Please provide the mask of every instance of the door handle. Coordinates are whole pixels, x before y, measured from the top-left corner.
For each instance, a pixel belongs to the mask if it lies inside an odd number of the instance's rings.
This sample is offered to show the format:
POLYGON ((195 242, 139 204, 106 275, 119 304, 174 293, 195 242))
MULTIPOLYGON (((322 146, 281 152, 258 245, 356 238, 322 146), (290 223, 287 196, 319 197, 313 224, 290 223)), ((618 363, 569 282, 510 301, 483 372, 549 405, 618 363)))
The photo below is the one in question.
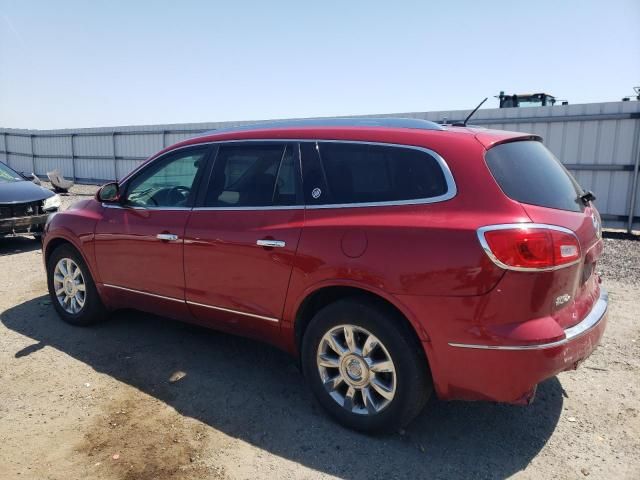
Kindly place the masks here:
POLYGON ((257 240, 256 245, 264 247, 278 248, 282 248, 286 246, 286 245, 285 241, 276 240, 262 239, 261 240, 257 240))
POLYGON ((174 234, 168 233, 161 233, 156 235, 156 238, 163 241, 174 241, 178 240, 178 236, 174 234))

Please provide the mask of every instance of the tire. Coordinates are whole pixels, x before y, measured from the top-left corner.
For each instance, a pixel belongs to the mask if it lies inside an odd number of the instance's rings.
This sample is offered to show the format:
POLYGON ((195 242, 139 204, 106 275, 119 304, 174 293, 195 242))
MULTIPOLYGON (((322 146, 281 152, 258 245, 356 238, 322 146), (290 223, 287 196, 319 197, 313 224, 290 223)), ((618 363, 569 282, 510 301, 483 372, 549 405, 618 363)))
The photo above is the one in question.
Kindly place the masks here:
POLYGON ((302 339, 301 363, 305 377, 312 391, 322 407, 335 419, 344 426, 366 433, 388 433, 404 427, 420 413, 432 393, 433 387, 428 365, 420 345, 399 314, 386 306, 365 298, 354 297, 337 301, 319 310, 312 319, 302 339), (347 342, 347 335, 353 338, 353 342, 347 342))
POLYGON ((70 245, 61 245, 53 251, 47 263, 47 281, 51 301, 58 314, 65 322, 79 326, 87 326, 104 320, 108 313, 100 298, 89 270, 82 257, 77 250, 70 245), (63 282, 58 281, 65 270, 72 275, 62 276, 63 282), (65 289, 59 297, 56 293, 56 288, 59 293, 61 287, 65 289), (62 300, 66 297, 72 298, 68 293, 73 295, 75 307, 72 299, 62 300), (81 272, 75 275, 76 267, 81 272), (59 263, 61 268, 56 272, 59 263), (82 284, 85 290, 80 289, 82 284), (83 299, 81 306, 79 300, 83 299), (69 285, 70 281, 74 285, 69 285))

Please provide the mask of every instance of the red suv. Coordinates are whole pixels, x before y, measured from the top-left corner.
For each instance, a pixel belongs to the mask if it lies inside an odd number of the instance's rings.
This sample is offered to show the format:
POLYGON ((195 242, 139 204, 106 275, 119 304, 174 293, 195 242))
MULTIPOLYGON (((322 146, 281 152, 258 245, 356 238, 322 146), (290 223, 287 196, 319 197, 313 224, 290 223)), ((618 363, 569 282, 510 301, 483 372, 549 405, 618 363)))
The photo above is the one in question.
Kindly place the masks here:
POLYGON ((165 148, 120 182, 104 185, 96 196, 52 217, 46 226, 43 245, 50 295, 59 315, 70 324, 88 325, 121 308, 134 308, 264 340, 298 357, 307 381, 323 407, 343 424, 364 431, 390 430, 408 423, 423 407, 434 389, 440 399, 488 400, 521 404, 532 401, 538 382, 577 365, 594 350, 604 332, 608 298, 594 269, 603 247, 599 218, 590 192, 584 192, 536 135, 441 125, 414 119, 336 119, 275 123, 215 132, 165 148))

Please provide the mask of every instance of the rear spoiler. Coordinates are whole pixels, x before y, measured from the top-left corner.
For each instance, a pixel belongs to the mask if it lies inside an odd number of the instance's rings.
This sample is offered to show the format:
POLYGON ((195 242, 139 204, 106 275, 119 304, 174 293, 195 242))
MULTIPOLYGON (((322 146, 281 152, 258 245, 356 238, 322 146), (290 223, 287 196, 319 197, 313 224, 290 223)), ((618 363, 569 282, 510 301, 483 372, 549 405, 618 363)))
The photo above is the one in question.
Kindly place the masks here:
POLYGON ((497 145, 510 142, 517 141, 531 140, 543 142, 543 138, 539 135, 522 133, 523 132, 499 131, 493 130, 495 131, 478 131, 475 135, 475 139, 487 149, 487 150, 497 145))

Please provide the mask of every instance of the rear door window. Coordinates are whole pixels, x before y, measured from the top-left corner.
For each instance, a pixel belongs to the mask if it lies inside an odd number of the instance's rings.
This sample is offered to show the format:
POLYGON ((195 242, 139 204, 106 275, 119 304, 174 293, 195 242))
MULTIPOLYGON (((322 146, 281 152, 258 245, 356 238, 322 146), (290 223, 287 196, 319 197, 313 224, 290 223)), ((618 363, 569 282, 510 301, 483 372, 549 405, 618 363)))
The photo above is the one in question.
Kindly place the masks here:
POLYGON ((318 142, 317 145, 301 147, 303 154, 305 200, 311 204, 362 204, 418 200, 435 198, 445 195, 448 191, 448 185, 442 168, 436 158, 422 150, 392 146, 361 143, 318 142))
POLYGON ((579 197, 582 193, 582 189, 573 177, 559 161, 540 141, 517 141, 498 145, 487 151, 485 158, 490 171, 505 194, 512 199, 522 203, 557 209, 579 212, 583 210, 584 206, 579 197))
POLYGON ((245 207, 290 206, 299 204, 299 174, 296 168, 294 145, 281 143, 259 144, 222 144, 215 159, 212 174, 206 194, 204 207, 245 207))

